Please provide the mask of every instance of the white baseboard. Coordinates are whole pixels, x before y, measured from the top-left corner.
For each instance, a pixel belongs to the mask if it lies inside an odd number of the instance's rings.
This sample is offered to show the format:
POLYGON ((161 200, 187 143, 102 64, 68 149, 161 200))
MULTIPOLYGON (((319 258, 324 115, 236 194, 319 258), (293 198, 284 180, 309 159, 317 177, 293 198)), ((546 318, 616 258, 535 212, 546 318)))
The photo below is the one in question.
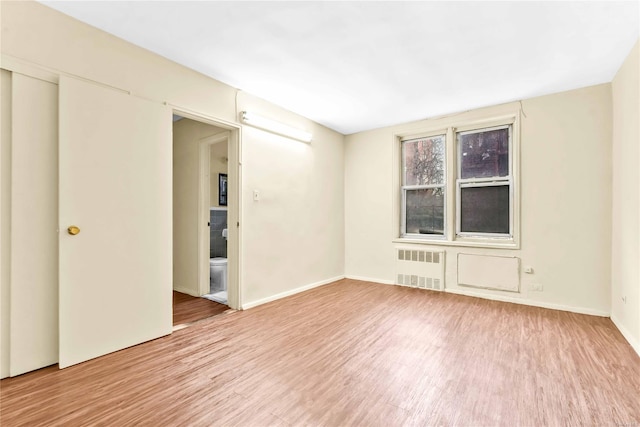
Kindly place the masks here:
POLYGON ((623 336, 628 342, 638 355, 640 356, 640 342, 634 337, 631 334, 622 324, 616 316, 611 315, 611 319, 614 324, 623 336))
POLYGON ((603 311, 587 308, 570 306, 558 304, 536 301, 532 300, 507 296, 488 294, 465 290, 446 288, 443 291, 450 293, 486 299, 506 302, 557 310, 604 317, 609 317, 610 313, 603 311))
MULTIPOLYGON (((499 295, 487 294, 470 290, 454 289, 445 287, 444 292, 486 299, 539 307, 571 312, 598 316, 603 317, 610 317, 610 313, 608 312, 586 308, 569 306, 558 304, 542 302, 532 300, 499 295)), ((358 276, 348 275, 344 277, 350 279, 377 283, 395 285, 394 281, 362 277, 358 276)))
POLYGON ((174 286, 173 289, 175 291, 186 294, 196 297, 200 297, 200 295, 196 293, 193 292, 193 290, 179 287, 178 286, 174 286))
POLYGON ((244 303, 243 302, 241 306, 243 310, 249 309, 263 304, 283 298, 289 296, 312 289, 321 286, 340 280, 345 278, 345 276, 336 276, 336 277, 324 280, 293 289, 283 292, 264 298, 255 301, 244 303))
POLYGON ((386 280, 370 278, 358 276, 350 275, 348 275, 344 278, 349 279, 361 281, 371 282, 390 285, 394 285, 395 283, 394 281, 390 280, 386 280))

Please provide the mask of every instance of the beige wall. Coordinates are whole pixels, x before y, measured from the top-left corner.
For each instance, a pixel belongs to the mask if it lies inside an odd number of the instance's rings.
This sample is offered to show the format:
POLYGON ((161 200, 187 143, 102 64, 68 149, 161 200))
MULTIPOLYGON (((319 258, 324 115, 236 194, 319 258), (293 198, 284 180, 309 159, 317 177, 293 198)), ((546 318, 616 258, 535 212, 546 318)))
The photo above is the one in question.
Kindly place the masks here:
POLYGON ((167 102, 181 110, 237 123, 238 111, 247 108, 293 125, 302 124, 317 137, 307 153, 280 148, 265 151, 264 147, 274 143, 272 135, 245 126, 242 142, 243 175, 247 178, 241 189, 243 200, 251 200, 251 192, 258 182, 266 189, 281 187, 283 194, 295 194, 299 183, 305 183, 311 190, 300 200, 307 205, 303 208, 297 207, 293 199, 280 199, 271 206, 278 211, 278 224, 296 225, 298 231, 292 237, 306 253, 297 249, 280 258, 265 263, 264 258, 270 258, 282 237, 251 227, 254 222, 261 223, 262 211, 248 206, 243 216, 247 221, 247 229, 241 231, 241 243, 245 248, 241 277, 248 279, 244 287, 245 301, 253 302, 342 275, 343 232, 342 209, 342 135, 267 103, 241 95, 236 109, 237 90, 82 23, 36 2, 2 2, 2 55, 17 62, 36 65, 57 72, 65 72, 131 91, 133 94, 167 102), (280 182, 286 172, 279 169, 285 164, 301 173, 293 184, 280 182), (313 165, 305 170, 296 169, 296 164, 313 165), (265 237, 274 238, 273 242, 265 241, 265 237), (270 279, 254 280, 254 276, 270 279))
POLYGON ((279 118, 289 124, 313 132, 313 141, 308 144, 285 138, 246 126, 243 130, 243 216, 240 221, 244 226, 243 233, 251 238, 243 239, 245 300, 247 306, 272 299, 274 294, 283 295, 302 285, 311 286, 342 277, 344 270, 344 185, 343 136, 242 92, 238 102, 241 110, 254 111, 271 118, 279 118), (259 201, 253 201, 253 190, 259 191, 259 201))
MULTIPOLYGON (((3 64, 66 73, 130 91, 135 95, 169 103, 179 109, 235 123, 240 110, 250 110, 313 132, 315 140, 310 144, 295 142, 247 126, 243 127, 241 143, 241 225, 243 306, 249 307, 344 275, 390 282, 394 277, 394 239, 399 232, 394 216, 398 191, 393 185, 395 171, 392 134, 413 129, 418 130, 519 109, 518 104, 486 108, 447 119, 427 120, 351 135, 344 140, 342 135, 79 22, 35 2, 0 2, 3 64), (253 190, 258 190, 261 199, 253 201, 253 190)), ((617 219, 627 208, 629 194, 638 192, 637 165, 638 157, 637 96, 629 95, 637 85, 637 47, 613 82, 615 161, 622 168, 612 172, 612 86, 607 84, 526 100, 522 104, 521 173, 522 217, 521 250, 507 250, 446 247, 447 257, 446 281, 451 290, 469 293, 468 289, 455 286, 456 256, 458 252, 517 256, 535 269, 535 275, 522 275, 522 294, 507 294, 510 299, 528 303, 605 315, 609 313, 612 294, 614 299, 613 313, 636 340, 640 330, 637 268, 628 267, 639 242, 622 238, 621 228, 614 228, 613 251, 622 255, 611 270, 612 173, 617 182, 628 181, 630 186, 614 190, 613 215, 617 219), (544 292, 529 291, 531 283, 542 283, 544 292), (614 300, 624 292, 628 302, 624 306, 614 300), (625 119, 636 113, 635 125, 625 119), (613 291, 608 285, 614 277, 613 291)), ((10 254, 5 252, 7 195, 5 176, 10 167, 3 141, 2 160, 2 298, 2 317, 6 317, 5 278, 10 254)), ((638 228, 638 213, 620 219, 629 229, 638 228)), ((473 290, 486 297, 504 298, 504 292, 473 290)))
POLYGON ((218 143, 210 145, 210 207, 220 207, 219 202, 219 174, 228 174, 228 146, 224 143, 218 143))
MULTIPOLYGON (((304 145, 244 126, 240 143, 243 179, 238 180, 244 209, 240 220, 241 266, 241 294, 247 307, 343 276, 343 136, 301 117, 254 98, 241 94, 236 105, 237 90, 82 23, 38 3, 27 2, 1 2, 2 68, 56 78, 60 73, 79 77, 128 91, 134 95, 167 103, 180 111, 236 124, 240 109, 249 109, 277 120, 304 127, 316 135, 312 145, 304 145), (264 199, 252 205, 252 191, 255 187, 262 190, 264 199)), ((2 220, 5 225, 5 207, 10 204, 5 188, 6 160, 3 141, 3 165, 2 220)), ((4 305, 4 278, 8 269, 9 255, 2 249, 3 301, 4 305)))
MULTIPOLYGON (((521 204, 521 249, 515 250, 444 246, 425 246, 446 251, 446 286, 450 291, 602 315, 609 314, 611 198, 611 88, 609 84, 596 86, 522 101, 520 178, 521 204), (521 274, 521 293, 512 293, 468 288, 457 286, 457 253, 516 256, 535 270, 533 275, 521 274), (532 291, 529 287, 536 282, 543 285, 543 292, 532 291)), ((521 108, 518 102, 464 113, 446 118, 420 121, 346 136, 345 167, 346 275, 393 283, 395 274, 393 239, 398 237, 400 229, 393 212, 399 204, 399 191, 393 187, 394 176, 399 173, 399 156, 394 153, 394 134, 439 128, 516 112, 521 108)))
POLYGON ((613 114, 613 218, 612 241, 612 269, 611 318, 640 354, 640 176, 639 170, 640 158, 640 85, 639 44, 637 42, 612 82, 613 114))
POLYGON ((16 2, 1 1, 2 54, 49 68, 55 72, 61 71, 130 91, 136 95, 160 101, 166 101, 172 105, 235 122, 235 89, 90 26, 33 1, 28 0, 16 2))
POLYGON ((174 151, 173 162, 173 219, 174 223, 173 232, 173 286, 175 290, 195 296, 200 296, 198 278, 198 257, 199 177, 199 143, 204 138, 227 131, 207 124, 188 119, 183 119, 173 123, 173 147, 174 151))

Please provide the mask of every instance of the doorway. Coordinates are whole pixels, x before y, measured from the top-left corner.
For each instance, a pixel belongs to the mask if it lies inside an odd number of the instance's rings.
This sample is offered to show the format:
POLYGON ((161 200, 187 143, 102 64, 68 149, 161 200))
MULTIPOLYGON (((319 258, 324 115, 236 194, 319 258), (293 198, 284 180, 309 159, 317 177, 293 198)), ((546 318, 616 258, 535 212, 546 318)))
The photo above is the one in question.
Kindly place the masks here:
MULTIPOLYGON (((190 113, 181 114, 165 104, 138 97, 95 82, 66 75, 44 77, 42 70, 25 66, 28 74, 1 72, 2 94, 13 93, 12 97, 2 97, 2 119, 12 125, 12 133, 2 132, 2 157, 3 257, 2 282, 2 363, 0 377, 14 376, 58 362, 63 368, 169 334, 172 330, 172 269, 173 257, 172 113, 207 124, 228 135, 228 220, 233 226, 228 231, 228 309, 240 307, 239 260, 239 190, 240 184, 239 147, 239 127, 190 113), (43 254, 43 259, 33 264, 33 253, 43 254), (17 168, 24 163, 35 167, 17 168)), ((192 168, 195 172, 193 188, 198 188, 197 159, 192 168)), ((194 261, 192 269, 197 277, 198 261, 194 261)), ((194 229, 199 225, 197 219, 191 222, 194 229)), ((197 242, 191 250, 197 253, 197 242)), ((194 290, 199 286, 195 277, 194 290)))
POLYGON ((237 277, 238 255, 238 222, 239 198, 237 194, 239 173, 238 154, 238 130, 214 121, 174 111, 173 120, 173 300, 174 330, 188 324, 237 308, 240 294, 237 277))

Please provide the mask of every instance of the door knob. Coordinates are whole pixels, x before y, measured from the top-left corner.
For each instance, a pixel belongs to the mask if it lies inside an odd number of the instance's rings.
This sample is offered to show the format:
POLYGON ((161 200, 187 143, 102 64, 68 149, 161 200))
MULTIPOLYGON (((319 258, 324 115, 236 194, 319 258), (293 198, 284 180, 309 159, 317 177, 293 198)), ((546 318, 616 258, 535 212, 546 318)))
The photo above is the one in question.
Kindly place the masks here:
POLYGON ((76 226, 72 225, 73 226, 69 226, 67 230, 69 235, 76 235, 80 232, 80 228, 76 226))

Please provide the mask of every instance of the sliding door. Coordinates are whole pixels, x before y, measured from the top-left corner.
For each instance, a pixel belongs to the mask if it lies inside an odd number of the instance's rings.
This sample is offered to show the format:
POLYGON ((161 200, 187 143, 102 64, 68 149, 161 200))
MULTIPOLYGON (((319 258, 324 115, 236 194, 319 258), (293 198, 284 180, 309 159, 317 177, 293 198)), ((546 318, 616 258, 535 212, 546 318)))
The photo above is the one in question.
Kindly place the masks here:
POLYGON ((10 177, 11 195, 10 228, 6 237, 10 239, 10 290, 9 294, 10 306, 9 374, 13 376, 54 364, 58 361, 58 240, 57 228, 58 192, 57 184, 58 122, 57 110, 58 98, 58 88, 55 84, 13 72, 11 94, 11 154, 10 177))
POLYGON ((67 77, 61 77, 59 85, 59 363, 62 368, 171 333, 172 325, 172 170, 171 111, 167 106, 139 98, 124 92, 67 77))

